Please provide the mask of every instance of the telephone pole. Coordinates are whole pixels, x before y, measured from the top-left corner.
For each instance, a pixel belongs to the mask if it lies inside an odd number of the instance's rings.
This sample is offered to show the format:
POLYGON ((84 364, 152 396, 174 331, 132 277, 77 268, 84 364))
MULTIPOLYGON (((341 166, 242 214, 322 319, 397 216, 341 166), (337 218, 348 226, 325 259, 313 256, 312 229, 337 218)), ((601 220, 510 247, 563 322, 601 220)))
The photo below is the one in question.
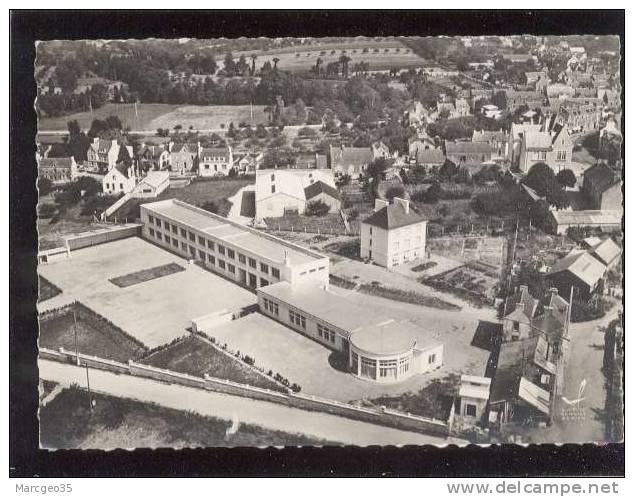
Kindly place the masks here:
POLYGON ((92 396, 90 388, 89 375, 89 370, 88 365, 89 364, 85 363, 87 385, 89 400, 90 409, 92 410, 93 408, 93 403, 92 396))
POLYGON ((80 364, 78 348, 77 326, 76 314, 76 310, 73 310, 74 330, 74 339, 75 347, 76 359, 76 363, 79 367, 80 364))

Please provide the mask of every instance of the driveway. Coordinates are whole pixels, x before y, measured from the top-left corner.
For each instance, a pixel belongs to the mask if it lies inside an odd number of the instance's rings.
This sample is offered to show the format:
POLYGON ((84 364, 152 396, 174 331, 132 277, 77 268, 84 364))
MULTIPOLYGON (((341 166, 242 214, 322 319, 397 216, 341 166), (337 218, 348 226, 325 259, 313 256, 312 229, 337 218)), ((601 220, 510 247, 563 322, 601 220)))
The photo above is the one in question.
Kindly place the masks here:
MULTIPOLYGON (((364 446, 371 445, 390 445, 429 444, 444 445, 457 442, 451 439, 400 430, 319 412, 307 411, 289 407, 280 404, 217 393, 205 390, 160 382, 128 375, 121 375, 106 371, 89 369, 90 389, 100 393, 147 402, 152 402, 165 407, 186 411, 192 411, 205 416, 211 416, 227 420, 236 419, 243 423, 255 424, 269 429, 301 434, 327 440, 338 441, 344 444, 364 446)), ((86 370, 81 367, 40 359, 38 363, 41 378, 57 382, 66 386, 76 383, 82 387, 86 386, 86 370)))

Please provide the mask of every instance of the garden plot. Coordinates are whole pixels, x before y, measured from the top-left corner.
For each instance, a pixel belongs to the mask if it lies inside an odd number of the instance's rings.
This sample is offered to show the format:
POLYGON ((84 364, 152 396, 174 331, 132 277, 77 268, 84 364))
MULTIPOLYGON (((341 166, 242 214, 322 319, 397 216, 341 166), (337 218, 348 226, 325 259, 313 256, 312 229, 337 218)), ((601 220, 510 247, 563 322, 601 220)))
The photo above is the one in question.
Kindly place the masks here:
POLYGON ((452 236, 448 237, 428 238, 427 243, 427 248, 433 253, 441 254, 444 256, 464 262, 478 261, 495 266, 501 267, 504 264, 506 251, 506 239, 503 237, 490 237, 482 236, 478 237, 466 236, 452 236))
POLYGON ((445 291, 479 305, 491 303, 494 298, 499 280, 499 276, 495 267, 489 266, 480 262, 474 262, 468 264, 462 265, 448 271, 427 277, 421 277, 419 281, 424 284, 442 291, 445 291))

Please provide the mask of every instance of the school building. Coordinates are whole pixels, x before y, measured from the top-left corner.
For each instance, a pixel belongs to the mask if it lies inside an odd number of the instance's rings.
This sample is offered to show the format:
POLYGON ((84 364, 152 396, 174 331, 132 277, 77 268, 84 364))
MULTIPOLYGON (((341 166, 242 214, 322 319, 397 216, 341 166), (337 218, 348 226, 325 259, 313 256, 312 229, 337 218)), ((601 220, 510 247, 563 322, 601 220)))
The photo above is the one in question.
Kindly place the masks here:
POLYGON ((294 284, 305 281, 312 281, 318 284, 327 284, 329 277, 329 259, 313 251, 232 221, 220 216, 175 199, 169 199, 140 205, 143 237, 156 244, 189 259, 197 260, 211 270, 235 281, 239 284, 254 289, 283 281, 294 284))

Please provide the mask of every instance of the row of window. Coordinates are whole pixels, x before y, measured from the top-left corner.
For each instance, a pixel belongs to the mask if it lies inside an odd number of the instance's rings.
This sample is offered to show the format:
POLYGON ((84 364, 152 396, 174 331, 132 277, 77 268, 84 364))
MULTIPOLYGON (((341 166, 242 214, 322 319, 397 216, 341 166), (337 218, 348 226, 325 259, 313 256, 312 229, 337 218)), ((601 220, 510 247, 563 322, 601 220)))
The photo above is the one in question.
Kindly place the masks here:
POLYGON ((292 310, 289 310, 289 318, 290 322, 296 326, 300 327, 305 330, 306 328, 306 317, 303 315, 299 313, 292 310))
POLYGON ((318 336, 323 339, 332 343, 335 343, 335 332, 329 329, 329 328, 318 323, 317 326, 318 332, 318 336))
MULTIPOLYGON (((180 228, 180 234, 182 238, 188 239, 192 242, 198 241, 198 245, 205 246, 211 250, 215 250, 221 255, 225 256, 230 259, 236 259, 236 252, 232 249, 218 243, 216 248, 216 243, 211 240, 207 240, 202 236, 198 235, 198 237, 192 232, 188 231, 184 228, 180 228)), ((154 225, 160 228, 164 224, 164 229, 178 235, 179 230, 177 226, 166 221, 162 223, 161 219, 156 218, 150 214, 148 217, 149 223, 154 225)), ((281 278, 279 269, 270 266, 264 262, 260 262, 259 267, 260 271, 270 275, 277 279, 281 278)), ((258 265, 256 259, 244 255, 238 252, 238 261, 243 264, 248 263, 250 268, 257 269, 258 265)), ((154 236, 154 231, 150 229, 151 235, 154 236)))
POLYGON ((277 316, 279 316, 279 307, 277 303, 269 300, 265 298, 263 298, 264 309, 268 312, 269 312, 277 316))

